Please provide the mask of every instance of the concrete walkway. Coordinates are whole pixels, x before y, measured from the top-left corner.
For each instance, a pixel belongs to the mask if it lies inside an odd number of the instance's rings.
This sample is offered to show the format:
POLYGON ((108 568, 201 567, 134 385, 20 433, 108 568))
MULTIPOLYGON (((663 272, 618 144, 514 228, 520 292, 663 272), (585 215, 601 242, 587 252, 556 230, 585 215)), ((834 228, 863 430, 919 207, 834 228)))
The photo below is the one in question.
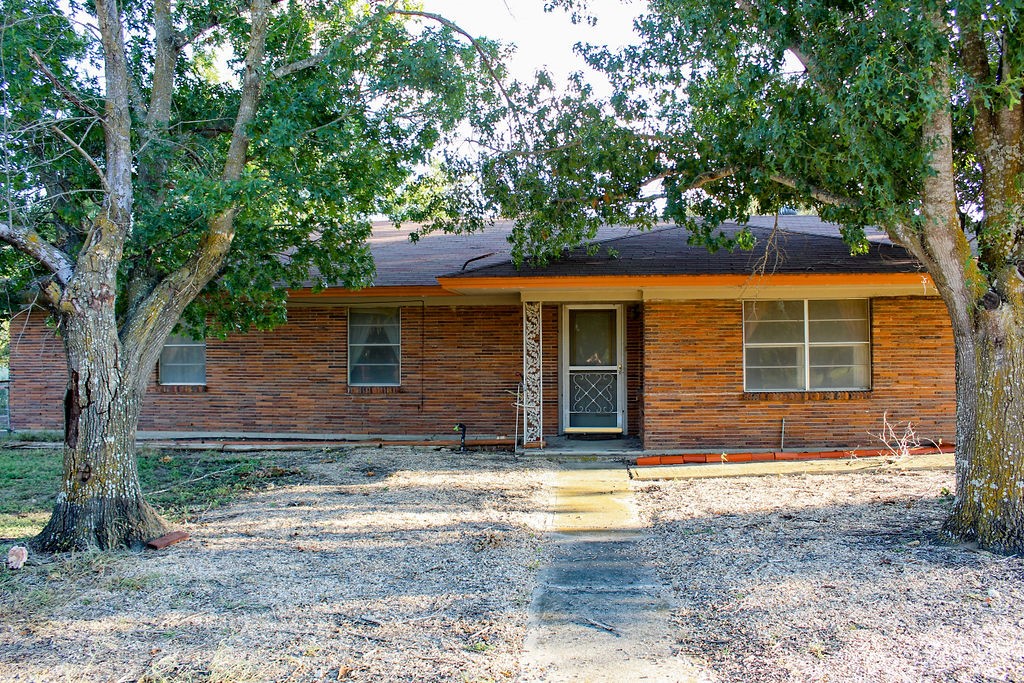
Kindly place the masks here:
POLYGON ((697 667, 684 658, 676 657, 667 597, 641 546, 644 532, 635 513, 627 470, 621 466, 576 464, 574 468, 556 473, 551 562, 543 571, 531 607, 531 621, 527 639, 522 681, 615 681, 665 681, 682 682, 699 680, 697 667))

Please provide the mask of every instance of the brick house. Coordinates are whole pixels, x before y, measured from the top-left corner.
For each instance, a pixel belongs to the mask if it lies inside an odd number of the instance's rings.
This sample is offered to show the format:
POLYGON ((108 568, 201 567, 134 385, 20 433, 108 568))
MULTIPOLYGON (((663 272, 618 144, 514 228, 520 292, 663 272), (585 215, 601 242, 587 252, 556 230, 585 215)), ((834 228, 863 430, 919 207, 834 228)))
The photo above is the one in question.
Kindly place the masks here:
MULTIPOLYGON (((872 446, 884 413, 892 421, 911 421, 922 438, 953 440, 955 417, 953 345, 948 317, 927 273, 903 250, 875 234, 868 254, 852 257, 834 227, 811 217, 780 217, 780 230, 772 234, 773 217, 750 220, 759 243, 754 252, 714 253, 688 245, 681 229, 666 227, 643 233, 613 228, 602 229, 596 254, 578 249, 546 268, 515 269, 508 258, 507 224, 473 235, 430 235, 412 244, 408 229, 376 228, 371 243, 379 271, 373 288, 290 291, 288 323, 279 329, 200 342, 171 338, 154 375, 140 423, 141 433, 215 436, 450 437, 452 425, 461 421, 475 437, 512 438, 531 446, 556 435, 621 434, 639 438, 644 449, 705 451, 779 449, 800 450, 872 446)), ((60 429, 64 381, 62 348, 39 312, 16 316, 11 327, 11 418, 13 429, 60 429)))

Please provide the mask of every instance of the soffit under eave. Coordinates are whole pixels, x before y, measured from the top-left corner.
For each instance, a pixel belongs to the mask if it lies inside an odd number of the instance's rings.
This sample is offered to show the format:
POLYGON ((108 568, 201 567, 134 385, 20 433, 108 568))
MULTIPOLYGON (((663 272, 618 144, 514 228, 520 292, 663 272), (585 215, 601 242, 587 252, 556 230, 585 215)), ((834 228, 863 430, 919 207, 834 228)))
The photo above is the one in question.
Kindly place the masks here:
MULTIPOLYGON (((926 276, 915 281, 891 282, 788 283, 782 284, 751 281, 738 284, 718 285, 681 285, 630 287, 599 286, 587 287, 538 287, 522 288, 517 291, 520 301, 547 302, 629 302, 662 300, 817 299, 919 296, 936 297, 938 293, 930 279, 926 276)), ((508 289, 478 289, 469 291, 479 294, 487 292, 493 295, 508 289)))
POLYGON ((669 301, 716 300, 735 300, 828 299, 865 298, 921 296, 934 297, 938 295, 933 286, 885 285, 856 286, 852 285, 836 285, 827 287, 815 286, 705 287, 656 287, 630 290, 626 289, 554 290, 529 290, 519 292, 520 300, 526 302, 563 303, 669 301))

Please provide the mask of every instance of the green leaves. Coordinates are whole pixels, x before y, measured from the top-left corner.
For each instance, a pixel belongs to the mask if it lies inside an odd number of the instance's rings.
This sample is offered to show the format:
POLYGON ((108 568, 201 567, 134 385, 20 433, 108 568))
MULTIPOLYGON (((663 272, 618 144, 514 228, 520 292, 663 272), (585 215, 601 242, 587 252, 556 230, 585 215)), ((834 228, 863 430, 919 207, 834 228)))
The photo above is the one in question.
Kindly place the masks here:
MULTIPOLYGON (((607 101, 596 100, 583 85, 557 103, 531 97, 538 104, 511 162, 500 156, 488 167, 493 196, 507 214, 535 227, 524 230, 521 256, 542 260, 557 255, 565 245, 587 235, 601 219, 645 226, 660 218, 690 227, 694 240, 715 248, 743 247, 749 242, 718 235, 714 227, 724 220, 744 220, 751 211, 772 212, 786 206, 807 207, 844 226, 843 235, 855 253, 864 249, 863 225, 918 226, 925 179, 933 174, 930 163, 935 141, 924 136, 925 122, 937 111, 954 111, 958 180, 965 218, 979 213, 982 199, 980 163, 973 140, 978 106, 1010 106, 1021 97, 1024 50, 1021 3, 956 2, 933 21, 931 3, 859 2, 808 0, 773 2, 721 0, 652 0, 637 24, 637 43, 616 53, 603 48, 583 48, 590 65, 604 71, 616 89, 607 101), (977 35, 987 60, 982 72, 962 66, 950 101, 933 70, 937 60, 959 60, 969 35, 977 35), (644 182, 659 178, 665 197, 664 209, 656 215, 648 199, 658 188, 644 182)), ((580 2, 554 2, 573 12, 582 11, 580 2)), ((550 86, 540 78, 532 92, 542 92, 550 86)), ((983 225, 966 220, 977 231, 983 225)))
MULTIPOLYGON (((474 44, 442 22, 395 13, 402 7, 349 0, 276 3, 271 15, 265 61, 257 68, 264 81, 255 116, 248 128, 247 168, 238 181, 223 181, 225 159, 240 100, 240 73, 251 33, 248 4, 185 0, 171 4, 177 64, 169 122, 155 126, 148 117, 156 57, 153 2, 142 0, 122 4, 131 81, 135 160, 134 213, 119 272, 119 315, 131 316, 133 302, 193 258, 214 219, 232 213, 233 246, 219 274, 185 313, 186 326, 216 334, 282 323, 287 287, 366 286, 372 282, 373 264, 366 242, 373 216, 404 213, 454 226, 467 199, 463 182, 470 170, 463 158, 441 152, 447 141, 464 134, 463 120, 494 126, 495 67, 484 68, 481 53, 497 64, 500 45, 481 39, 474 44)), ((1 179, 16 215, 75 256, 84 231, 102 199, 97 174, 87 160, 47 130, 54 124, 82 146, 102 170, 105 152, 102 127, 82 107, 104 108, 98 83, 97 47, 91 34, 77 29, 72 10, 86 16, 90 8, 43 0, 3 0, 4 108, 10 113, 5 150, 7 167, 20 170, 1 179), (68 93, 56 89, 27 54, 37 52, 68 93)), ((7 280, 12 291, 40 274, 28 260, 6 247, 0 250, 0 267, 25 276, 7 280)))

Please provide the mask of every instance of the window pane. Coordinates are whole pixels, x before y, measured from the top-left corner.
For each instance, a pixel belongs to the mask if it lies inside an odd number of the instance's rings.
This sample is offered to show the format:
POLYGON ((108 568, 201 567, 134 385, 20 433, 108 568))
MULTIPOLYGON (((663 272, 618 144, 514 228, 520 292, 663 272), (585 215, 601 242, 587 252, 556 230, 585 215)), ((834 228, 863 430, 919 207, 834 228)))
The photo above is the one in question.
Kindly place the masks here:
POLYGON ((205 365, 162 365, 160 369, 160 378, 161 384, 168 385, 178 384, 201 385, 206 384, 205 369, 205 365))
POLYGON ((868 340, 868 324, 866 320, 843 320, 839 321, 810 321, 809 326, 810 343, 829 342, 859 342, 868 340))
POLYGON ((752 368, 748 367, 746 383, 748 391, 804 390, 803 378, 803 368, 752 368))
POLYGON ((183 347, 185 346, 169 346, 164 348, 161 357, 161 363, 166 365, 187 364, 203 364, 205 356, 205 349, 201 346, 183 347))
POLYGON ((869 336, 868 321, 868 300, 837 300, 833 301, 808 301, 810 343, 868 341, 869 336))
POLYGON ((616 334, 615 328, 616 318, 615 310, 569 310, 569 324, 571 333, 570 366, 610 366, 616 364, 615 354, 616 334))
POLYGON ((171 335, 162 350, 159 365, 159 383, 165 385, 185 384, 190 385, 206 385, 206 350, 205 341, 197 340, 181 335, 171 335))
POLYGON ((354 308, 349 310, 349 383, 353 385, 400 385, 401 336, 400 317, 400 309, 396 308, 362 309, 354 308))
POLYGON ((745 340, 749 343, 802 343, 804 339, 804 325, 802 321, 793 322, 787 321, 758 321, 756 322, 746 322, 745 327, 745 340))
POLYGON ((867 343, 847 346, 826 346, 812 347, 810 351, 811 366, 810 371, 810 386, 811 390, 822 389, 870 389, 870 348, 867 343))
POLYGON ((804 301, 763 301, 751 302, 744 302, 744 325, 745 341, 751 343, 804 343, 804 325, 803 321, 804 301))
POLYGON ((803 321, 804 303, 801 299, 796 301, 744 301, 744 316, 747 321, 763 320, 790 321, 803 321))
POLYGON ((832 346, 812 346, 810 350, 810 362, 813 367, 818 367, 838 365, 869 365, 869 348, 867 344, 858 344, 856 345, 832 346))
POLYGON ((824 319, 833 320, 853 319, 866 320, 868 316, 868 300, 855 300, 813 300, 808 302, 808 313, 811 321, 824 319))
POLYGON ((861 365, 855 366, 812 367, 810 371, 811 381, 810 385, 812 390, 866 389, 870 388, 869 373, 869 367, 861 365))
POLYGON ((353 366, 368 365, 393 365, 397 366, 399 363, 399 348, 394 346, 375 346, 365 345, 363 346, 351 346, 350 350, 353 366))
POLYGON ((771 390, 802 390, 804 386, 804 346, 756 347, 746 349, 746 387, 748 391, 771 390))
POLYGON ((748 368, 755 367, 803 367, 803 346, 791 346, 789 347, 747 347, 746 352, 746 364, 748 368))
POLYGON ((351 372, 350 384, 355 385, 399 385, 399 369, 397 365, 360 365, 352 367, 351 372))

